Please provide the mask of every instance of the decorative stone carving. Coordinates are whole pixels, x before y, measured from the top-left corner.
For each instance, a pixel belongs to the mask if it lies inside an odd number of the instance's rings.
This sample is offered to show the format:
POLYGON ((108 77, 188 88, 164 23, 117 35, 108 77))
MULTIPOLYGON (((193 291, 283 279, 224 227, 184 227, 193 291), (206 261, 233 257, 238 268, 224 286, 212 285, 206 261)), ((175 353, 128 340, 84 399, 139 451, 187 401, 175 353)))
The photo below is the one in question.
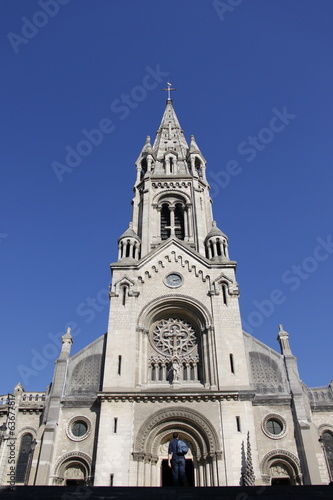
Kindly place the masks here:
POLYGON ((286 450, 282 449, 277 449, 269 452, 264 456, 261 462, 261 469, 262 477, 265 482, 268 482, 270 477, 272 477, 271 473, 276 469, 272 468, 278 466, 284 468, 289 469, 288 476, 292 478, 298 484, 302 484, 302 476, 300 462, 298 458, 292 453, 286 450))
POLYGON ((185 422, 188 427, 194 426, 197 430, 199 428, 204 436, 208 446, 207 452, 211 453, 215 453, 220 451, 219 439, 215 430, 204 416, 193 410, 185 408, 171 408, 168 410, 161 410, 145 421, 137 433, 137 438, 135 444, 135 449, 136 453, 147 453, 147 444, 148 438, 151 433, 159 424, 163 425, 163 423, 174 420, 178 422, 185 422))
POLYGON ((197 344, 196 334, 195 331, 190 323, 178 318, 162 319, 155 327, 152 333, 152 342, 155 349, 163 354, 171 356, 181 356, 193 350, 197 344))
POLYGON ((93 354, 83 359, 77 364, 73 370, 70 383, 70 387, 67 389, 67 393, 85 393, 96 392, 99 390, 101 374, 101 368, 102 356, 99 354, 93 354))

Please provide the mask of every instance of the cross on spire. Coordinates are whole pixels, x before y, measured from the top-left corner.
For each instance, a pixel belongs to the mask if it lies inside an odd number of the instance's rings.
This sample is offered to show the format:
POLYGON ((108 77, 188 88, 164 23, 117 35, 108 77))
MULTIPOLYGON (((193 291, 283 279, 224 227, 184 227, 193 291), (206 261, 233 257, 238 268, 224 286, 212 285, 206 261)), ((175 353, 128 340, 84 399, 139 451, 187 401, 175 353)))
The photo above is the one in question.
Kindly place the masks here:
POLYGON ((174 91, 178 89, 174 88, 173 88, 171 83, 169 82, 167 82, 167 86, 169 87, 161 89, 162 91, 166 91, 168 92, 168 96, 167 100, 170 101, 171 99, 171 91, 174 91))

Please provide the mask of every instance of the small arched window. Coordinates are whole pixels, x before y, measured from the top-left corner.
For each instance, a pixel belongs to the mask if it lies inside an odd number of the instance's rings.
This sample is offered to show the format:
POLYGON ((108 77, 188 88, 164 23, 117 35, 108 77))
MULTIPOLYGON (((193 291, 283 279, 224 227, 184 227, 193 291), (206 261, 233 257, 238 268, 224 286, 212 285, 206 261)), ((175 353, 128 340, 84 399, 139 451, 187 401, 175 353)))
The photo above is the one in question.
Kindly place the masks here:
POLYGON ((326 431, 322 433, 321 438, 322 445, 323 445, 325 450, 328 464, 328 465, 330 469, 331 478, 333 475, 333 435, 330 431, 326 431))
POLYGON ((222 247, 221 242, 219 238, 218 237, 216 242, 217 250, 217 256, 221 256, 222 254, 222 247))
POLYGON ((145 174, 147 171, 147 160, 145 157, 141 162, 141 170, 140 177, 141 181, 143 179, 145 174))
POLYGON ((125 306, 126 304, 127 290, 127 286, 123 286, 122 289, 122 305, 125 306))
POLYGON ((22 435, 20 446, 17 463, 16 468, 16 483, 24 483, 25 481, 30 454, 32 446, 32 442, 33 436, 29 433, 22 435))
POLYGON ((195 167, 198 173, 199 177, 202 177, 202 164, 201 160, 197 157, 195 159, 195 167))
POLYGON ((227 286, 226 284, 222 284, 222 292, 223 304, 226 305, 227 305, 227 286))
POLYGON ((174 219, 175 227, 175 236, 179 239, 184 240, 184 210, 183 206, 179 203, 176 204, 175 213, 175 221, 174 219))
POLYGON ((164 204, 162 205, 161 214, 161 239, 164 240, 168 239, 170 235, 170 213, 168 204, 164 204))

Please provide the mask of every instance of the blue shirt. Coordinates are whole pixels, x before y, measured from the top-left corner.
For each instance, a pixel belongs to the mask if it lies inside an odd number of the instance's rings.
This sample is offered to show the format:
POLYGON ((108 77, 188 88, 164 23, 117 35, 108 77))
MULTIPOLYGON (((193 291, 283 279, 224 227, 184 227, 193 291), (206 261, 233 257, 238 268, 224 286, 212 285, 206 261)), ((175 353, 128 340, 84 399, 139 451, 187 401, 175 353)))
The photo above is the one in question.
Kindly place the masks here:
POLYGON ((178 438, 174 438, 169 444, 168 453, 170 455, 172 455, 172 460, 180 460, 185 459, 184 455, 180 454, 180 456, 177 452, 178 443, 179 439, 178 438))

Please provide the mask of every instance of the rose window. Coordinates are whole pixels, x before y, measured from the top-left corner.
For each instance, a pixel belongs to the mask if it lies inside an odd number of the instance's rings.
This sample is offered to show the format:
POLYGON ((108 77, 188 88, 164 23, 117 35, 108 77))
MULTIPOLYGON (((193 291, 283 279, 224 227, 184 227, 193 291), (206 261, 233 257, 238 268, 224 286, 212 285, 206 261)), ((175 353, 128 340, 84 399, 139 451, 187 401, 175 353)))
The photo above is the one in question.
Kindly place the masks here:
POLYGON ((176 318, 168 318, 160 321, 155 327, 152 333, 152 343, 156 350, 168 356, 180 356, 188 353, 194 349, 197 344, 196 334, 191 324, 183 320, 176 318))

